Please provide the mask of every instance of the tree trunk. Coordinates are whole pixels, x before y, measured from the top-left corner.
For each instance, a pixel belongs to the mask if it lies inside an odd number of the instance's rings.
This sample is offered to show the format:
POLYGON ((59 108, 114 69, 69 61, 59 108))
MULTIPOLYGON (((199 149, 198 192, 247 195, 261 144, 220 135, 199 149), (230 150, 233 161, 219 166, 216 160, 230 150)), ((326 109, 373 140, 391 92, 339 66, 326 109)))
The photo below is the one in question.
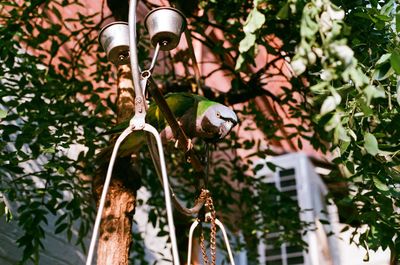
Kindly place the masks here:
POLYGON ((396 251, 395 246, 394 246, 389 250, 391 250, 390 253, 391 254, 390 257, 390 265, 397 265, 399 264, 398 260, 399 262, 399 258, 396 251))
MULTIPOLYGON (((136 200, 136 192, 140 185, 140 177, 138 173, 132 166, 131 157, 117 159, 115 163, 112 177, 101 222, 97 254, 97 265, 128 265, 130 248, 132 241, 132 236, 131 232, 133 215, 135 210, 136 200)), ((133 96, 132 92, 132 83, 130 79, 130 69, 126 66, 120 66, 118 70, 118 86, 117 109, 117 124, 131 118, 134 112, 133 96)), ((98 201, 100 198, 107 169, 103 168, 100 172, 94 182, 93 189, 98 201)))
MULTIPOLYGON (((126 187, 122 180, 115 178, 111 182, 107 197, 107 199, 102 218, 97 255, 97 265, 111 265, 115 264, 122 265, 128 264, 130 246, 132 241, 131 231, 133 214, 135 207, 135 191, 126 187)), ((102 186, 99 186, 99 192, 101 192, 102 186)))

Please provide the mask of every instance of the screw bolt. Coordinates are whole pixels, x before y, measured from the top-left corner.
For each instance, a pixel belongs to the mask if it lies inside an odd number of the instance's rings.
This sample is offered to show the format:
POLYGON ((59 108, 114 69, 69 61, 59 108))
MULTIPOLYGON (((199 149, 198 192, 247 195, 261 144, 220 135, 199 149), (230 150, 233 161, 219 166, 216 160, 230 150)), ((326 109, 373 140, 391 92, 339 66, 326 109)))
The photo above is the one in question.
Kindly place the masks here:
POLYGON ((161 42, 161 46, 167 46, 168 45, 168 41, 165 40, 161 42))

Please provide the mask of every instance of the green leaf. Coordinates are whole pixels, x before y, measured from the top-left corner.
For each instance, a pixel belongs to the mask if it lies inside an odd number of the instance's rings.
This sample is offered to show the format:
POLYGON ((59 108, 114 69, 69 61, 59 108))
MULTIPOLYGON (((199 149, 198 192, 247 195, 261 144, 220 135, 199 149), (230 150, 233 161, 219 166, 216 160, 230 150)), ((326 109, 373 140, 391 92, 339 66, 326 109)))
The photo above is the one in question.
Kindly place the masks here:
POLYGON ((63 223, 61 224, 56 228, 55 233, 56 234, 58 234, 65 230, 68 226, 68 225, 67 223, 63 223))
POLYGON ((379 153, 378 143, 374 135, 370 133, 366 133, 364 136, 364 146, 367 152, 372 155, 374 156, 379 153))
POLYGON ((7 111, 5 110, 0 109, 0 119, 2 119, 6 117, 7 115, 7 111))
POLYGON ((361 98, 357 100, 358 105, 361 109, 364 114, 365 117, 368 117, 373 115, 373 110, 365 103, 363 99, 362 100, 361 98))
POLYGON ((1 200, 1 196, 0 198, 0 217, 5 214, 6 210, 6 206, 4 201, 1 200))
POLYGON ((389 188, 386 184, 381 181, 376 177, 373 177, 373 180, 375 187, 382 191, 388 191, 389 189, 389 188))
POLYGON ((264 165, 262 164, 257 164, 254 168, 254 172, 257 172, 264 168, 264 165))
POLYGON ((376 68, 374 72, 373 73, 373 79, 380 81, 384 80, 391 76, 394 72, 393 67, 392 69, 391 64, 384 64, 377 68, 376 68))
POLYGON ((351 139, 348 135, 346 130, 344 129, 343 125, 339 123, 335 129, 334 134, 336 139, 347 142, 350 142, 351 140, 351 139))
POLYGON ((325 82, 319 82, 316 84, 310 87, 310 90, 314 93, 322 93, 326 90, 324 89, 329 86, 329 82, 323 81, 325 82))
POLYGON ((390 59, 390 63, 392 67, 396 73, 396 74, 400 74, 400 54, 396 52, 393 52, 391 55, 390 59))
POLYGON ((398 78, 396 86, 396 98, 397 102, 399 105, 400 107, 400 78, 398 78))
POLYGON ((61 21, 63 20, 62 16, 59 10, 55 7, 53 7, 52 10, 53 14, 61 21))
POLYGON ((244 62, 245 60, 242 54, 241 53, 238 57, 237 62, 236 60, 235 70, 239 70, 244 62))
POLYGON ((277 165, 271 162, 266 162, 267 167, 273 171, 275 172, 277 167, 277 165))
POLYGON ((390 16, 390 15, 393 10, 395 6, 395 0, 391 0, 389 1, 384 5, 382 7, 380 11, 381 14, 386 16, 390 16))
POLYGON ((67 215, 69 214, 65 213, 59 217, 56 221, 55 224, 56 226, 60 224, 64 219, 65 221, 65 218, 69 216, 67 215))
POLYGON ((289 5, 287 2, 279 11, 277 15, 277 18, 280 19, 287 19, 289 15, 289 5))
POLYGON ((378 60, 375 64, 376 67, 380 66, 385 63, 386 63, 390 60, 391 54, 389 53, 385 53, 387 54, 383 54, 378 60))
POLYGON ((56 147, 52 146, 48 148, 44 148, 42 151, 43 153, 47 153, 50 154, 55 153, 55 148, 56 147))
POLYGON ((342 155, 345 151, 346 151, 350 144, 350 141, 342 141, 340 144, 340 151, 342 155))
POLYGON ((346 167, 352 175, 353 173, 354 175, 355 171, 354 163, 350 161, 346 163, 346 167))
POLYGON ((18 6, 18 4, 14 2, 10 1, 12 2, 7 2, 9 1, 5 2, 2 2, 2 5, 5 6, 18 6))
MULTIPOLYGON (((364 86, 364 85, 369 83, 369 79, 360 69, 356 68, 350 68, 349 74, 351 79, 352 79, 356 87, 360 87, 364 86)), ((390 64, 389 67, 390 69, 390 64)))
POLYGON ((242 39, 239 45, 239 52, 242 53, 246 52, 252 47, 255 45, 256 37, 254 34, 250 33, 246 33, 246 35, 244 39, 242 39))
POLYGON ((334 95, 330 96, 327 97, 324 101, 321 107, 320 114, 323 115, 332 111, 340 104, 341 100, 341 98, 339 94, 335 93, 334 95))
POLYGON ((258 11, 256 7, 254 8, 253 8, 249 15, 247 19, 244 28, 243 26, 243 31, 246 33, 253 33, 258 29, 262 27, 265 22, 265 16, 259 11, 258 11))
POLYGON ((400 31, 400 13, 398 13, 395 15, 396 21, 396 32, 399 33, 400 31))
MULTIPOLYGON (((318 32, 319 28, 319 24, 311 18, 309 14, 303 16, 301 23, 300 33, 302 37, 313 39, 315 39, 315 34, 318 32)), ((309 4, 305 7, 310 9, 316 9, 310 4, 309 4)))
POLYGON ((368 105, 370 104, 372 99, 375 98, 383 98, 385 97, 385 93, 382 89, 378 89, 376 86, 370 85, 364 89, 364 92, 367 98, 366 104, 368 105))

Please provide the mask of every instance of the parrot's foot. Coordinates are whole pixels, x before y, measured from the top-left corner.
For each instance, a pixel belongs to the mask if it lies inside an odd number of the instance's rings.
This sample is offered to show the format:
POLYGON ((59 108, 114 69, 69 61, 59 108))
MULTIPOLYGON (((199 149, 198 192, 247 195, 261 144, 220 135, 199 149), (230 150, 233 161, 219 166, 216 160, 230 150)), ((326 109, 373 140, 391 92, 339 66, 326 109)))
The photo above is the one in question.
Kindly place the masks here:
MULTIPOLYGON (((193 148, 193 144, 191 139, 188 139, 187 141, 186 152, 187 152, 193 148)), ((175 143, 174 147, 177 148, 178 148, 179 144, 179 140, 176 140, 175 143)))
POLYGON ((191 150, 193 148, 193 144, 191 139, 188 139, 187 144, 187 151, 191 150))

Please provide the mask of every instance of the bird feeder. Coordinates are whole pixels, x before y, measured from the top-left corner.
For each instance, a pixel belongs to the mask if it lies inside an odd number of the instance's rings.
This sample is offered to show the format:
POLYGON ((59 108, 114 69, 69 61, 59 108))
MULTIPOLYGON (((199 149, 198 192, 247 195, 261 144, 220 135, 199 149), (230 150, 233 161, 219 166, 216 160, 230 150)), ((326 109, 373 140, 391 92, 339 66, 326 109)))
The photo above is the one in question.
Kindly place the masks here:
POLYGON ((128 23, 124 22, 114 22, 107 25, 100 31, 99 40, 100 44, 106 52, 107 56, 107 59, 116 65, 122 65, 130 63, 129 56, 129 30, 128 23))
POLYGON ((158 43, 160 45, 160 49, 166 51, 174 49, 179 43, 181 36, 186 27, 186 19, 182 12, 176 9, 169 7, 161 7, 151 10, 146 16, 144 22, 147 29, 150 35, 152 45, 156 47, 158 43))

